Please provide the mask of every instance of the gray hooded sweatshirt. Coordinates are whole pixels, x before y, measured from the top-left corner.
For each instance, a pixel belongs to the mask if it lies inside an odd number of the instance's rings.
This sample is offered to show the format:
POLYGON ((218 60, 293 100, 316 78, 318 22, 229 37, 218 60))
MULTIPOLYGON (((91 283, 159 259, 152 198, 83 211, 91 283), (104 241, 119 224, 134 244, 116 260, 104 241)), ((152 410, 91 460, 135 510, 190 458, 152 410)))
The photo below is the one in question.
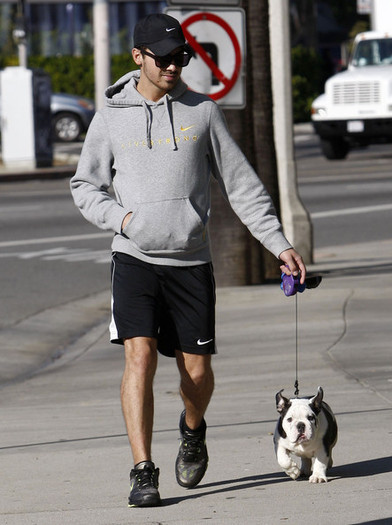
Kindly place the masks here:
POLYGON ((211 258, 208 230, 210 211, 210 190, 211 176, 215 177, 234 211, 255 237, 276 256, 291 246, 283 235, 271 200, 262 183, 228 132, 224 117, 218 105, 206 96, 190 91, 181 78, 173 89, 157 102, 146 100, 136 89, 140 71, 127 73, 106 91, 106 107, 96 113, 86 136, 76 173, 71 180, 71 189, 75 203, 85 218, 100 228, 114 231, 112 250, 123 252, 150 263, 177 266, 194 265, 209 262, 211 258), (124 217, 131 211, 132 215, 123 232, 121 228, 124 217), (112 185, 115 194, 109 190, 112 185))

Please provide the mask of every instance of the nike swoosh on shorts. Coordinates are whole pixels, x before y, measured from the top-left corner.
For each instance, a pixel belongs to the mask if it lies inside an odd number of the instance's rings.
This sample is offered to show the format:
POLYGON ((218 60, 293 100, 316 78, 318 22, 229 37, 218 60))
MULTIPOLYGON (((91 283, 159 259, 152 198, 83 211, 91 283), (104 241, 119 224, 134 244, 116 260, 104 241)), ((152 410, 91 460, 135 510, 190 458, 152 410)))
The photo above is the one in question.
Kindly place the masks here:
POLYGON ((213 341, 213 339, 210 339, 206 341, 201 341, 200 338, 197 342, 198 345, 201 346, 199 345, 204 345, 208 343, 213 341))

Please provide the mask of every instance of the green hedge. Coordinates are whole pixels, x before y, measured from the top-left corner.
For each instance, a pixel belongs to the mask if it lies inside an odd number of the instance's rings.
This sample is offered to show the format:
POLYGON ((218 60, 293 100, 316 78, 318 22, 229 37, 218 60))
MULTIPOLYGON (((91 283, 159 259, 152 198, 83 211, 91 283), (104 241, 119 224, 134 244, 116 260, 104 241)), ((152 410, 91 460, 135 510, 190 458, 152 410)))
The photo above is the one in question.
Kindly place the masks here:
MULTIPOLYGON (((59 92, 76 94, 94 99, 95 95, 94 84, 94 61, 93 56, 74 57, 70 56, 52 57, 30 56, 28 64, 32 68, 40 68, 47 72, 51 78, 53 92, 59 92)), ((113 56, 111 60, 111 78, 113 82, 129 71, 136 68, 136 66, 131 58, 129 53, 122 55, 113 56)), ((16 57, 2 57, 0 54, 0 68, 18 65, 18 61, 16 57)))
MULTIPOLYGON (((71 56, 51 57, 29 56, 29 67, 40 68, 47 72, 51 76, 53 92, 73 93, 94 99, 94 60, 92 56, 75 57, 71 56)), ((293 106, 294 122, 300 122, 309 121, 310 115, 310 106, 312 101, 323 89, 323 62, 317 53, 302 46, 298 46, 292 49, 292 74, 293 106)), ((136 67, 129 53, 121 55, 112 56, 111 63, 111 78, 113 82, 129 71, 136 67)), ((14 66, 18 64, 17 57, 7 57, 0 55, 0 69, 9 66, 14 66)))
POLYGON ((324 84, 327 77, 325 73, 327 69, 323 60, 314 50, 306 48, 303 46, 297 46, 292 49, 292 81, 293 103, 293 114, 294 122, 306 122, 310 120, 310 110, 312 101, 324 90, 324 84))

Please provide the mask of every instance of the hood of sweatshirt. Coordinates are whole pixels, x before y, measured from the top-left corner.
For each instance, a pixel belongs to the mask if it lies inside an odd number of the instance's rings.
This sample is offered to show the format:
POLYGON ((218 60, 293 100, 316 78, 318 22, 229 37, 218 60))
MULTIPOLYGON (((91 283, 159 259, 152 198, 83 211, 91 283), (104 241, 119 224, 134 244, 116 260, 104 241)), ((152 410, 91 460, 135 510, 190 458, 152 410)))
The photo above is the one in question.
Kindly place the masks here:
POLYGON ((172 115, 171 104, 174 100, 178 99, 187 91, 188 87, 186 83, 180 78, 174 88, 163 96, 160 100, 156 102, 145 99, 137 90, 137 86, 140 76, 140 71, 136 70, 126 74, 118 80, 113 85, 108 87, 105 93, 106 99, 106 106, 114 108, 121 108, 135 106, 140 106, 143 108, 146 120, 146 141, 149 149, 152 149, 151 134, 152 118, 151 107, 162 105, 165 107, 167 117, 172 131, 173 139, 173 150, 177 150, 172 115))

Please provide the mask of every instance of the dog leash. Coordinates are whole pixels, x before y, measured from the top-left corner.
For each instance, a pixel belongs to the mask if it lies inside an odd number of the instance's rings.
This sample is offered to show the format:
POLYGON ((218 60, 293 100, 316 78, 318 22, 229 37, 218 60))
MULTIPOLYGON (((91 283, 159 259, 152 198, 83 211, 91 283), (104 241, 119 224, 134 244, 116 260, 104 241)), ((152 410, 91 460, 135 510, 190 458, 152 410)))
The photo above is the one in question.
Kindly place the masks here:
POLYGON ((299 368, 299 347, 298 340, 299 342, 298 332, 299 334, 298 325, 298 297, 297 292, 301 293, 305 291, 305 289, 311 289, 316 288, 320 283, 323 277, 319 276, 308 277, 302 285, 300 282, 300 276, 288 275, 282 272, 281 279, 281 288, 286 296, 295 296, 295 371, 294 394, 298 398, 299 392, 298 370, 299 368))
POLYGON ((297 398, 299 394, 298 368, 298 296, 299 295, 295 294, 295 373, 294 394, 297 398))

